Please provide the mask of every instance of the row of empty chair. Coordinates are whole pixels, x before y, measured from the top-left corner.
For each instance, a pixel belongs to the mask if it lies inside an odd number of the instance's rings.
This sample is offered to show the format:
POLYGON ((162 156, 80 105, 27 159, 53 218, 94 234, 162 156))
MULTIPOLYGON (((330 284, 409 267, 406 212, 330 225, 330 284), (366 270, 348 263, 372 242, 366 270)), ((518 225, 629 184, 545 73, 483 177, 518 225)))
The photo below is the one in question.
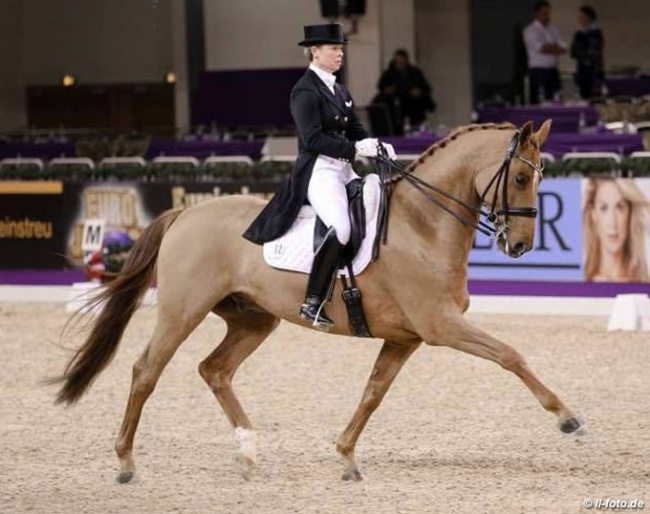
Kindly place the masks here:
MULTIPOLYGON (((0 168, 25 166, 36 167, 43 171, 46 166, 70 165, 80 167, 84 167, 90 170, 119 167, 121 166, 146 168, 149 163, 143 157, 107 157, 96 163, 92 159, 85 157, 62 157, 52 159, 46 163, 42 158, 19 158, 7 158, 0 160, 0 168)), ((152 165, 163 165, 167 164, 180 165, 196 168, 225 163, 238 163, 252 166, 256 162, 248 156, 210 156, 202 161, 192 156, 159 156, 151 160, 152 165)), ((258 162, 295 162, 298 157, 294 155, 263 156, 258 162)), ((416 159, 418 155, 399 155, 400 160, 416 159)), ((368 160, 362 157, 358 160, 367 165, 368 160)))
MULTIPOLYGON (((52 165, 63 164, 85 166, 92 169, 125 165, 145 168, 148 163, 143 157, 106 157, 96 164, 92 159, 84 157, 63 157, 51 159, 48 164, 52 165)), ((153 159, 151 164, 185 164, 192 167, 198 167, 212 164, 227 163, 239 163, 252 165, 256 162, 250 156, 209 156, 201 162, 198 158, 191 156, 160 156, 153 159)), ((581 158, 588 159, 611 159, 617 162, 622 162, 622 156, 614 152, 570 152, 562 155, 562 160, 581 158)), ((39 158, 18 158, 7 158, 0 160, 0 166, 9 166, 32 165, 44 170, 46 164, 44 160, 39 158)), ((258 162, 295 162, 298 157, 294 155, 277 155, 273 156, 263 156, 258 162)), ((650 151, 638 151, 630 154, 628 158, 650 158, 650 151)), ((396 160, 403 161, 416 160, 419 154, 399 154, 396 160)), ((548 162, 556 162, 555 156, 546 152, 541 152, 541 159, 548 162)), ((368 158, 360 157, 359 161, 365 163, 369 162, 368 158)))
MULTIPOLYGON (((222 176, 224 173, 233 177, 244 176, 252 171, 279 170, 271 163, 281 163, 282 173, 286 173, 296 159, 296 155, 267 155, 256 161, 245 155, 233 156, 211 156, 201 160, 193 156, 159 156, 150 161, 140 157, 107 157, 97 163, 88 157, 73 157, 55 158, 48 161, 35 158, 7 158, 0 160, 0 178, 5 177, 13 178, 20 177, 23 169, 27 178, 50 177, 67 177, 69 172, 77 174, 78 178, 97 178, 113 176, 137 178, 142 170, 142 175, 173 173, 192 173, 202 175, 222 176), (272 168, 266 167, 267 162, 272 168)), ((626 158, 615 152, 570 152, 557 159, 552 153, 541 152, 541 160, 560 172, 572 171, 565 166, 577 162, 594 162, 594 169, 608 169, 610 165, 612 170, 634 169, 645 174, 648 167, 645 163, 650 162, 650 151, 638 151, 632 153, 626 158), (638 162, 642 166, 629 165, 625 163, 638 162)), ((418 158, 418 154, 399 154, 396 159, 402 163, 409 163, 418 158)), ((372 164, 371 160, 360 158, 360 163, 365 167, 372 164)), ((588 167, 580 166, 579 169, 588 171, 588 167)))

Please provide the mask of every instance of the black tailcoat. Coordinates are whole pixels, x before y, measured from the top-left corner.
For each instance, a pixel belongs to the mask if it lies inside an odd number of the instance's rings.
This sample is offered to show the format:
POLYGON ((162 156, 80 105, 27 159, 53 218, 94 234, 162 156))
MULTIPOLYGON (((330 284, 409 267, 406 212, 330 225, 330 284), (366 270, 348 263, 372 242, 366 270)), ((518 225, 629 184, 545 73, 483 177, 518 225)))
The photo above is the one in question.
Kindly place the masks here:
POLYGON ((298 131, 298 157, 292 173, 282 184, 266 206, 242 236, 255 243, 260 244, 276 239, 289 230, 302 207, 307 201, 307 191, 316 159, 320 154, 352 163, 355 158, 355 142, 369 136, 359 121, 349 92, 344 86, 336 83, 334 96, 326 85, 313 71, 308 69, 292 89, 290 100, 291 113, 298 131))

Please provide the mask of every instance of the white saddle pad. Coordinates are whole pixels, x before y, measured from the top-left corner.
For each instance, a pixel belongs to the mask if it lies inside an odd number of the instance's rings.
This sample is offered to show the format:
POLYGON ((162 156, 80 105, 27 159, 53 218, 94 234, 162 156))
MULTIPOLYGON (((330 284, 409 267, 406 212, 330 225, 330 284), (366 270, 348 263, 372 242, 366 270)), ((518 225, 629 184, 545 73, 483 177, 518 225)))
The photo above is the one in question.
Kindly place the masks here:
MULTIPOLYGON (((263 253, 266 263, 275 268, 305 273, 310 272, 314 256, 313 245, 314 229, 316 218, 315 212, 311 206, 303 206, 296 220, 290 230, 278 239, 263 244, 263 253)), ((374 173, 365 178, 363 190, 363 197, 366 213, 366 235, 356 256, 353 261, 352 266, 355 275, 360 274, 371 263, 373 243, 376 235, 379 208, 380 192, 379 177, 374 173)), ((340 270, 339 275, 348 276, 347 270, 340 270)))

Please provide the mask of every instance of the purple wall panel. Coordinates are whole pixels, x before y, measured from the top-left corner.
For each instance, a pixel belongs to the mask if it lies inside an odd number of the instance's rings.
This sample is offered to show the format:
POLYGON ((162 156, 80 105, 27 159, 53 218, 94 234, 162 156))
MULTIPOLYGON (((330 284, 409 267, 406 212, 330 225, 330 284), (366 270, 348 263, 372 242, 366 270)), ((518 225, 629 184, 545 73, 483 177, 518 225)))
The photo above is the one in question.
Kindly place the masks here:
MULTIPOLYGON (((506 295, 539 296, 594 297, 614 297, 618 294, 637 293, 650 294, 650 284, 631 283, 561 282, 525 281, 475 280, 469 280, 469 294, 478 295, 506 295)), ((76 282, 84 281, 83 271, 78 270, 0 270, 0 285, 67 285, 76 282)))
POLYGON ((198 122, 208 125, 214 122, 219 126, 269 126, 282 127, 293 126, 289 108, 289 100, 292 87, 305 72, 304 68, 290 68, 286 69, 273 69, 230 71, 207 71, 202 75, 198 97, 198 122))

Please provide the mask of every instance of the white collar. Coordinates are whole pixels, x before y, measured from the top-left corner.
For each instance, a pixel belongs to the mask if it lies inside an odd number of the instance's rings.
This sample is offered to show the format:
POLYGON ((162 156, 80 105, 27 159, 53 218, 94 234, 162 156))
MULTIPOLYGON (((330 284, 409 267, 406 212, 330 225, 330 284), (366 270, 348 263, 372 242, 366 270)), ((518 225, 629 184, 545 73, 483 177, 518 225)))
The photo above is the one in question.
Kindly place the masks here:
POLYGON ((336 76, 320 68, 314 64, 310 62, 309 69, 311 70, 321 79, 332 93, 334 93, 334 87, 336 80, 336 76))

